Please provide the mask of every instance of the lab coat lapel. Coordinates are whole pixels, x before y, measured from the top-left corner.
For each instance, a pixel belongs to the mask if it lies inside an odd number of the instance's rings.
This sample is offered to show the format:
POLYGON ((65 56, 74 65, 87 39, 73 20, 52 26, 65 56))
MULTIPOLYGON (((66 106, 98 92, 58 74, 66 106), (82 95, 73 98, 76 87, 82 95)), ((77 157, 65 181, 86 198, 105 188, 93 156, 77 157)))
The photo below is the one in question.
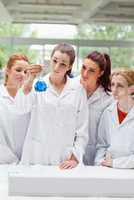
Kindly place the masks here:
POLYGON ((119 122, 117 110, 117 102, 115 101, 112 105, 108 107, 108 111, 110 112, 111 119, 111 123, 112 123, 114 127, 118 127, 120 125, 119 122))
POLYGON ((60 95, 55 91, 51 84, 49 79, 50 73, 44 77, 44 81, 45 81, 50 91, 55 94, 55 95, 60 97, 61 98, 62 98, 67 95, 70 91, 70 90, 74 90, 74 88, 71 80, 68 76, 67 79, 67 81, 63 89, 63 90, 60 95))
POLYGON ((54 89, 51 84, 49 79, 50 75, 50 73, 46 75, 43 79, 47 85, 48 88, 50 92, 52 92, 54 95, 59 96, 58 94, 54 89))
POLYGON ((134 105, 129 112, 126 117, 122 122, 120 125, 121 126, 125 125, 128 121, 133 120, 134 122, 134 105))
POLYGON ((71 92, 69 91, 75 90, 75 88, 73 84, 71 79, 68 77, 67 76, 67 81, 63 89, 63 90, 60 95, 60 98, 63 98, 71 92))
POLYGON ((120 125, 119 122, 117 110, 117 102, 116 102, 113 104, 108 108, 109 112, 111 112, 111 123, 112 123, 116 126, 121 127, 125 125, 128 121, 133 120, 134 120, 134 106, 132 107, 130 111, 126 117, 122 122, 120 125))
POLYGON ((97 99, 100 99, 102 92, 103 88, 99 87, 98 87, 96 91, 88 98, 88 102, 89 104, 93 104, 95 102, 99 100, 97 99))

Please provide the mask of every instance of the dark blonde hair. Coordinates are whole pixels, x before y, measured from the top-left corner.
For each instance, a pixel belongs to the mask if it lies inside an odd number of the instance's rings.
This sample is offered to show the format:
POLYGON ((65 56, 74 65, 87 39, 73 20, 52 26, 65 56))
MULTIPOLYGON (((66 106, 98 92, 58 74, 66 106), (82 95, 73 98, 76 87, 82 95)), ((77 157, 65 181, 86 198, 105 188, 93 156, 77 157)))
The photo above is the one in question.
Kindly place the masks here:
POLYGON ((134 85, 134 70, 130 69, 126 69, 128 70, 118 70, 113 72, 111 77, 119 75, 123 77, 124 77, 128 84, 128 86, 130 86, 134 85))
MULTIPOLYGON (((18 53, 14 53, 16 54, 13 54, 10 56, 8 61, 7 64, 6 68, 9 69, 11 69, 14 64, 17 62, 15 61, 21 61, 19 60, 25 61, 29 63, 29 61, 27 57, 28 56, 23 55, 25 54, 18 53)), ((5 78, 5 86, 6 84, 8 79, 8 75, 6 73, 5 78)))

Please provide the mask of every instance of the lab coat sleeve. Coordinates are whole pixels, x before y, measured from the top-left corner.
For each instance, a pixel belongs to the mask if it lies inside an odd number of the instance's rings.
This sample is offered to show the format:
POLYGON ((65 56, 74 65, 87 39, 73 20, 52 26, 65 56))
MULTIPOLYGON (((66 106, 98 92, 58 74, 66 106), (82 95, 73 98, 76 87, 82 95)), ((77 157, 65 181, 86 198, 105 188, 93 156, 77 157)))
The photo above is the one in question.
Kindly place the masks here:
POLYGON ((4 137, 3 133, 0 128, 0 164, 10 164, 14 163, 16 164, 18 163, 18 159, 17 157, 12 151, 6 142, 5 138, 4 137))
POLYGON ((81 91, 81 94, 80 98, 79 107, 77 113, 77 117, 76 124, 77 122, 76 129, 76 135, 74 143, 73 152, 73 153, 79 162, 80 163, 82 163, 83 157, 83 155, 85 151, 86 146, 88 142, 88 112, 87 97, 85 92, 83 88, 81 91))
POLYGON ((108 128, 108 121, 107 121, 108 119, 107 112, 104 111, 104 112, 101 117, 98 128, 98 135, 96 149, 96 153, 95 160, 94 164, 97 165, 101 165, 101 163, 105 158, 107 150, 109 146, 108 137, 108 132, 107 134, 108 128))
POLYGON ((125 169, 125 168, 129 169, 134 168, 134 154, 131 155, 122 157, 121 157, 114 159, 113 160, 113 168, 120 168, 125 169))
POLYGON ((33 89, 29 94, 25 95, 23 92, 22 88, 20 88, 17 93, 15 97, 15 101, 14 106, 16 111, 18 111, 18 113, 23 114, 27 113, 31 111, 33 106, 34 106, 36 98, 36 94, 33 89))
POLYGON ((10 164, 14 163, 17 164, 19 160, 18 159, 16 155, 15 157, 15 155, 10 149, 7 145, 4 145, 0 144, 0 164, 10 164))

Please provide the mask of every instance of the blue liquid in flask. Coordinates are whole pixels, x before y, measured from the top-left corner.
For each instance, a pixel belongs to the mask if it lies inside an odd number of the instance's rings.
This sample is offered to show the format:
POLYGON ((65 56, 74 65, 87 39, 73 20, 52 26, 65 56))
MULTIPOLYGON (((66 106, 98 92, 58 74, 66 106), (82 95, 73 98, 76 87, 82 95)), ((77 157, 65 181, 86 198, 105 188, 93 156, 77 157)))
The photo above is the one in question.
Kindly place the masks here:
POLYGON ((35 83, 34 89, 35 87, 35 91, 40 92, 46 91, 47 87, 47 85, 44 80, 40 79, 35 83))

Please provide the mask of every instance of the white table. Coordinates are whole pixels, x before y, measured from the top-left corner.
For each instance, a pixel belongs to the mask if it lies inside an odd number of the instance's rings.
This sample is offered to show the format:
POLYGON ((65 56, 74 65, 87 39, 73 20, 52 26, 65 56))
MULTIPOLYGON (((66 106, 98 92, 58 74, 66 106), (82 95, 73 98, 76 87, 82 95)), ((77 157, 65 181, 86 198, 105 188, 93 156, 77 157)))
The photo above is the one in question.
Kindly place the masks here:
POLYGON ((34 166, 30 167, 18 166, 0 166, 0 200, 45 200, 80 200, 84 199, 95 200, 102 200, 105 196, 105 200, 112 200, 112 196, 119 198, 113 198, 114 200, 121 199, 120 197, 126 197, 122 200, 128 199, 131 195, 131 200, 134 200, 134 170, 116 170, 108 168, 98 167, 79 167, 75 169, 62 171, 57 167, 53 166, 34 166), (10 194, 19 196, 8 196, 8 176, 9 174, 9 186, 10 194), (114 192, 118 192, 117 197, 114 192), (82 193, 82 191, 89 192, 87 193, 82 193), (20 195, 22 195, 29 195, 26 197, 20 195), (88 185, 89 190, 86 189, 88 185), (44 197, 38 197, 42 195, 44 197), (81 197, 85 195, 85 198, 81 197), (106 187, 104 191, 104 186, 106 187), (63 197, 66 196, 66 198, 63 197))

